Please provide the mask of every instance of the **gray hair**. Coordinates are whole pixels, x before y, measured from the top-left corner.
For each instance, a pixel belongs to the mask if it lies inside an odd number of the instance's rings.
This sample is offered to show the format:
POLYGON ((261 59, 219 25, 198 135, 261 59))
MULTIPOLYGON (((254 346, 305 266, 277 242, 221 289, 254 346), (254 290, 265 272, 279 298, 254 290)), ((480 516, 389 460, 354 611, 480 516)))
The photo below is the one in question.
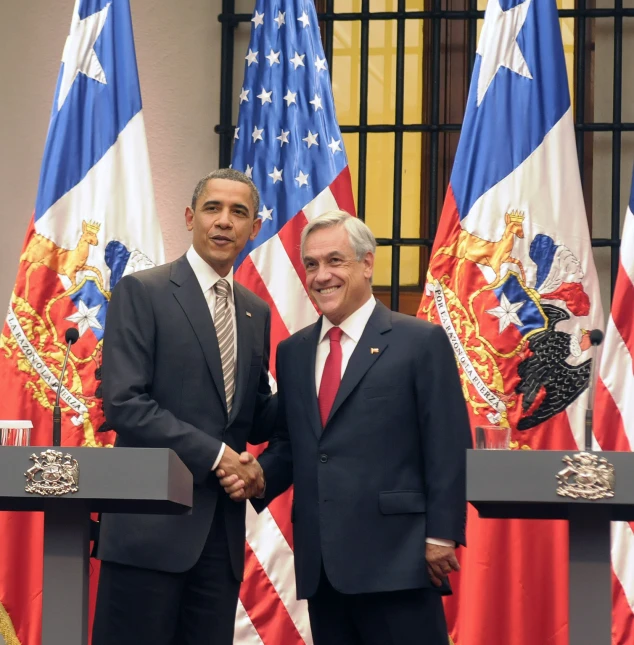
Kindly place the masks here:
POLYGON ((239 182, 245 184, 249 187, 254 207, 254 217, 258 213, 259 209, 260 196, 257 188, 251 179, 245 174, 239 171, 229 168, 214 170, 198 181, 193 193, 191 205, 192 210, 195 210, 198 199, 209 181, 213 179, 224 179, 239 182))
POLYGON ((302 232, 301 239, 301 257, 304 258, 304 248, 307 237, 313 232, 320 229, 338 226, 343 226, 346 230, 348 234, 349 240, 358 261, 362 260, 368 252, 375 253, 376 249, 376 239, 368 226, 358 218, 351 215, 344 211, 335 210, 326 212, 312 220, 306 225, 302 232))

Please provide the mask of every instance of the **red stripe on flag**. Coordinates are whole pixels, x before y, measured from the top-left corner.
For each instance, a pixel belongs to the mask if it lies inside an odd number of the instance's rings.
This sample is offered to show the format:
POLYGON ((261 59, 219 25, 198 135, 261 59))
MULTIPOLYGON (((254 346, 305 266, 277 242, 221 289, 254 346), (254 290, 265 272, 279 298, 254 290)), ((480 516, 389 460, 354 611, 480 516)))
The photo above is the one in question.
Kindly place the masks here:
POLYGON ((612 624, 612 645, 631 645, 634 641, 634 616, 630 605, 620 582, 614 573, 612 575, 612 624))
POLYGON ((306 289, 306 280, 305 271, 301 255, 300 243, 302 230, 308 223, 304 214, 301 210, 295 217, 288 221, 280 231, 278 235, 297 274, 306 289))
POLYGON ((235 279, 241 284, 263 299, 269 305, 271 312, 271 352, 269 369, 275 379, 275 361, 277 344, 289 336, 288 330, 269 292, 267 287, 250 257, 247 257, 236 272, 235 279))
POLYGON ((622 264, 620 262, 613 298, 613 305, 611 314, 617 329, 634 361, 634 321, 631 310, 630 303, 634 302, 634 286, 631 281, 622 264))
POLYGON ((264 643, 282 643, 286 645, 305 645, 304 641, 297 629, 285 606, 281 601, 274 587, 251 548, 247 544, 245 562, 245 575, 240 591, 240 598, 254 626, 264 643))
POLYGON ((346 166, 330 185, 330 189, 340 209, 356 216, 356 212, 352 190, 352 185, 350 171, 348 166, 346 166))
POLYGON ((594 415, 593 432, 603 451, 631 451, 631 447, 626 433, 620 412, 611 394, 601 379, 598 379, 596 386, 596 398, 594 415))

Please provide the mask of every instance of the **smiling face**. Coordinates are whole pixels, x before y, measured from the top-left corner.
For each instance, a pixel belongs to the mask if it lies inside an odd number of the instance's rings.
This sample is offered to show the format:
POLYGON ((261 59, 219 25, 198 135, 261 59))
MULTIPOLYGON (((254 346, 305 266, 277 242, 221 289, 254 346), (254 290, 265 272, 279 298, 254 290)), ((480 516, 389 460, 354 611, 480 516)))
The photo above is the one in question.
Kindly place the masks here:
POLYGON ((305 241, 303 262, 306 272, 306 281, 310 295, 324 315, 335 325, 339 325, 366 302, 372 296, 371 281, 375 255, 369 251, 360 261, 356 257, 355 251, 350 243, 348 234, 343 224, 326 228, 319 228, 310 233, 305 241))
POLYGON ((255 210, 250 187, 242 182, 225 179, 210 179, 199 195, 194 210, 190 207, 186 208, 185 216, 187 229, 193 232, 193 246, 197 253, 222 277, 228 274, 235 260, 248 241, 256 238, 261 226, 261 220, 255 217, 255 210))

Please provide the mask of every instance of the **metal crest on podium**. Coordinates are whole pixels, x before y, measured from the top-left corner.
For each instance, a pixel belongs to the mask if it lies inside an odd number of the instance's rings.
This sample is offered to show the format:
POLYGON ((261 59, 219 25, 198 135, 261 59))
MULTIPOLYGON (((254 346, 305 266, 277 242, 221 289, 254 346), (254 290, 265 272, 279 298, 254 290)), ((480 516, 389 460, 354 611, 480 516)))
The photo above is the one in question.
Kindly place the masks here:
POLYGON ((35 464, 24 473, 27 480, 25 492, 47 496, 59 496, 69 493, 76 493, 79 489, 79 464, 72 455, 51 449, 47 449, 38 455, 34 453, 29 457, 35 464))

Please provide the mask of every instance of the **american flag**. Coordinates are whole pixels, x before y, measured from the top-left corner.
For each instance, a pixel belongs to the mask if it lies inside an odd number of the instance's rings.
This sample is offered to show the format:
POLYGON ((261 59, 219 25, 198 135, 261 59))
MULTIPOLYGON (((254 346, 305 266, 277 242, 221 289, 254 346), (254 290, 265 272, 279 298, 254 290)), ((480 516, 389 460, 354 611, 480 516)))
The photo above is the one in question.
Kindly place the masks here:
MULTIPOLYGON (((426 290, 418 315, 443 325, 453 344, 473 425, 497 425, 511 428, 512 449, 573 450, 584 446, 584 422, 593 353, 587 330, 603 327, 603 315, 581 185, 562 40, 555 0, 489 0, 478 46, 462 131, 429 268, 426 290)), ((467 527, 467 548, 460 553, 462 570, 453 581, 455 594, 445 604, 451 633, 457 645, 567 645, 568 544, 566 523, 541 520, 480 520, 470 506, 467 527)))
MULTIPOLYGON (((257 0, 251 23, 251 38, 245 58, 244 81, 239 93, 239 114, 234 136, 232 167, 249 175, 260 191, 262 228, 257 238, 247 246, 237 261, 236 278, 270 304, 272 315, 271 342, 271 377, 275 378, 275 349, 278 343, 316 320, 319 314, 307 295, 299 245, 301 231, 308 221, 328 210, 340 209, 355 213, 348 162, 336 117, 328 67, 321 40, 315 7, 311 0, 257 0)), ((271 644, 299 645, 312 643, 305 602, 296 601, 290 517, 291 492, 277 499, 259 518, 248 504, 247 517, 247 558, 237 617, 235 642, 242 645, 271 644)))
MULTIPOLYGON (((596 440, 602 450, 631 451, 634 444, 634 325, 632 315, 632 303, 634 299, 634 172, 631 196, 625 216, 620 253, 620 260, 610 316, 607 326, 597 386, 593 427, 596 440)), ((634 635, 634 535, 631 523, 614 521, 612 529, 613 607, 613 645, 625 645, 632 642, 634 635)))

